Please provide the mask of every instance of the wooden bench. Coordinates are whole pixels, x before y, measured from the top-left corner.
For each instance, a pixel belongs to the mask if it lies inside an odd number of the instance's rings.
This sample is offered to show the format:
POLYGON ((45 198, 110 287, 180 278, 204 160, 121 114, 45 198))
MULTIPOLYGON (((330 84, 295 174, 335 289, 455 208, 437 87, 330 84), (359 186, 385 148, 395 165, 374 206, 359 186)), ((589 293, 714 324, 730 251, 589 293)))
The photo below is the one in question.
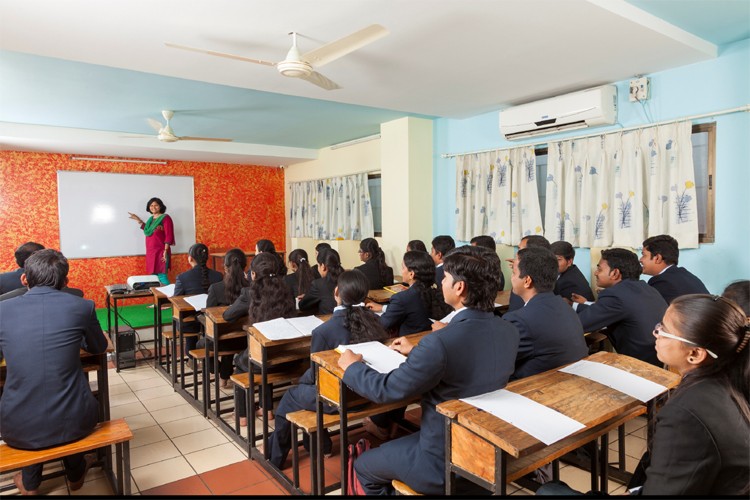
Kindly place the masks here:
MULTIPOLYGON (((300 484, 299 479, 298 430, 309 436, 311 464, 311 482, 312 494, 321 495, 325 493, 324 468, 317 449, 317 440, 315 435, 318 429, 316 411, 299 410, 286 415, 287 420, 291 422, 292 443, 292 461, 293 477, 292 484, 297 493, 303 493, 299 488, 300 484), (321 473, 321 485, 317 484, 317 472, 321 473), (316 472, 316 465, 319 466, 316 472)), ((384 404, 368 403, 354 410, 350 410, 347 414, 347 421, 352 422, 358 422, 368 417, 404 407, 404 401, 394 403, 384 404)), ((338 414, 323 414, 323 428, 328 429, 340 423, 340 418, 338 414)), ((350 425, 349 429, 354 428, 358 425, 350 425)))
POLYGON ((422 494, 417 492, 403 482, 394 479, 392 481, 392 485, 395 490, 396 494, 397 495, 418 496, 422 496, 422 494))
POLYGON ((54 447, 41 450, 22 450, 10 447, 6 444, 0 444, 0 474, 28 466, 60 459, 75 454, 95 450, 106 447, 104 454, 104 466, 105 472, 115 492, 120 495, 130 495, 130 458, 129 441, 134 437, 124 418, 99 423, 91 434, 77 441, 54 447), (116 462, 117 468, 116 483, 112 471, 109 446, 114 444, 116 448, 116 462))
POLYGON ((193 378, 192 386, 193 390, 193 397, 194 401, 190 402, 197 404, 198 398, 198 360, 203 361, 202 372, 202 379, 200 384, 202 389, 202 406, 203 416, 207 417, 207 412, 209 393, 210 389, 207 380, 208 371, 205 353, 205 349, 201 348, 188 351, 191 359, 193 378))

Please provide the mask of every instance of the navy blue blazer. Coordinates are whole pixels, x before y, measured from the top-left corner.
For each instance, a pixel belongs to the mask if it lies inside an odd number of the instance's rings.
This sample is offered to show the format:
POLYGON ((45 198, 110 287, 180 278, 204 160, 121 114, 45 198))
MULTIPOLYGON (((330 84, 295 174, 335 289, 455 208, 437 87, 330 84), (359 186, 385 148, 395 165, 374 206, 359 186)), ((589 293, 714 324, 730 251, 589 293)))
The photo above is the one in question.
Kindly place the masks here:
MULTIPOLYGON (((202 284, 202 275, 200 266, 194 266, 193 268, 180 274, 176 277, 174 294, 175 296, 184 295, 188 295, 203 294, 208 292, 208 287, 204 288, 202 284)), ((209 285, 223 281, 223 275, 215 270, 208 268, 208 277, 209 285)))
MULTIPOLYGON (((399 327, 399 335, 406 335, 432 329, 429 315, 429 311, 425 309, 421 296, 419 287, 412 286, 406 290, 394 294, 386 308, 386 312, 381 315, 380 322, 386 330, 399 327)), ((432 318, 439 320, 440 318, 432 318)))
POLYGON ((24 272, 24 269, 20 268, 16 270, 8 272, 0 273, 0 295, 4 294, 13 290, 24 287, 20 280, 21 276, 24 272))
POLYGON ((224 320, 230 322, 235 321, 249 314, 249 287, 244 287, 237 298, 222 315, 224 320))
POLYGON ((299 302, 299 310, 303 311, 317 307, 317 311, 313 314, 331 314, 336 306, 336 302, 334 296, 334 291, 336 286, 328 277, 316 279, 312 282, 309 290, 299 302))
POLYGON ((524 307, 524 302, 522 298, 516 294, 511 290, 509 301, 509 305, 507 312, 511 312, 520 309, 524 307))
POLYGON ((211 284, 208 290, 208 295, 206 303, 206 307, 226 306, 230 305, 227 301, 225 295, 225 284, 222 279, 222 281, 211 284))
POLYGON ((572 294, 575 293, 586 298, 587 301, 594 301, 594 296, 591 288, 588 282, 578 267, 574 264, 563 273, 559 275, 554 287, 554 294, 566 298, 570 299, 572 294))
POLYGON ((661 294, 665 301, 669 304, 676 298, 682 295, 698 293, 705 294, 709 293, 702 281, 684 268, 673 265, 660 274, 649 279, 648 284, 653 287, 661 294))
POLYGON ((393 274, 393 268, 386 266, 386 275, 385 280, 381 277, 376 260, 375 259, 371 259, 356 267, 355 268, 363 273, 369 281, 369 289, 378 289, 395 284, 394 283, 393 274))
POLYGON ((417 437, 408 436, 388 443, 382 453, 396 469, 405 471, 402 480, 418 491, 431 494, 444 493, 444 472, 445 436, 445 420, 436 410, 436 405, 444 401, 484 394, 504 387, 513 371, 519 340, 518 329, 491 313, 466 308, 456 315, 449 325, 424 337, 400 367, 387 374, 379 373, 363 363, 354 363, 345 372, 343 381, 356 392, 374 402, 389 403, 421 395, 421 427, 417 437))
POLYGON ((98 420, 98 404, 91 390, 86 376, 82 370, 79 349, 83 349, 93 354, 103 353, 107 347, 107 340, 96 317, 94 302, 48 287, 34 287, 24 295, 0 303, 0 349, 6 358, 7 372, 3 395, 0 399, 0 432, 4 441, 11 446, 22 449, 38 449, 62 444, 83 438, 92 431, 98 420))
MULTIPOLYGON (((313 330, 312 333, 310 350, 311 354, 317 352, 331 350, 343 344, 350 344, 351 333, 344 325, 344 318, 347 311, 339 310, 334 312, 332 317, 327 321, 313 330)), ((307 384, 311 385, 315 384, 315 377, 313 368, 311 367, 299 378, 299 384, 307 384)))
POLYGON ((513 379, 517 379, 537 374, 581 359, 589 353, 584 337, 584 331, 576 313, 563 299, 550 292, 535 294, 523 308, 505 314, 501 318, 516 326, 519 332, 520 340, 513 379))
POLYGON ((642 280, 624 280, 602 291, 594 304, 590 306, 583 304, 577 305, 577 313, 585 331, 589 332, 607 327, 607 334, 618 353, 627 355, 661 367, 662 363, 658 361, 655 349, 655 339, 653 332, 655 325, 661 321, 668 306, 659 293, 642 280))
POLYGON ((445 274, 444 267, 443 265, 436 265, 435 270, 435 282, 438 288, 442 290, 441 285, 445 274))

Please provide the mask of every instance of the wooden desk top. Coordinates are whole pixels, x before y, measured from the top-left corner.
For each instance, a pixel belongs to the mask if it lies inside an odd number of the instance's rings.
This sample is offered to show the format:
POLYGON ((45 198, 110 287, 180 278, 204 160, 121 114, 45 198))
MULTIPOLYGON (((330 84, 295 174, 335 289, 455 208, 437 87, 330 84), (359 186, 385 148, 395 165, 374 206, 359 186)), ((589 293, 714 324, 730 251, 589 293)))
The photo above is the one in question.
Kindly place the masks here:
MULTIPOLYGON (((340 353, 335 350, 322 351, 311 354, 311 360, 319 365, 326 370, 330 372, 339 379, 343 378, 344 373, 338 365, 338 361, 340 357, 340 353)), ((420 332, 404 336, 413 344, 417 345, 422 338, 432 332, 431 330, 429 331, 420 332)), ((388 345, 396 339, 388 339, 384 344, 388 345)))
MULTIPOLYGON (((524 396, 559 412, 582 423, 589 429, 641 405, 640 401, 616 390, 582 377, 560 372, 559 368, 512 382, 506 386, 507 390, 524 396)), ((544 443, 497 417, 462 401, 452 400, 437 405, 437 412, 457 421, 461 425, 517 458, 545 447, 544 443)), ((598 352, 583 359, 613 366, 670 388, 678 384, 680 377, 668 371, 630 357, 608 352, 598 352)))
POLYGON ((509 306, 511 291, 509 290, 504 290, 498 292, 495 299, 495 303, 500 304, 501 307, 507 307, 509 306))
POLYGON ((196 310, 184 299, 192 295, 184 295, 182 296, 177 296, 169 297, 169 301, 173 304, 173 314, 188 312, 192 312, 196 310))
MULTIPOLYGON (((309 344, 311 337, 307 337, 303 336, 295 338, 278 340, 271 340, 266 337, 252 325, 246 325, 242 328, 255 340, 259 343, 261 347, 266 348, 284 345, 286 344, 303 342, 309 344)), ((326 315, 315 315, 324 322, 328 321, 332 317, 331 313, 326 315)))

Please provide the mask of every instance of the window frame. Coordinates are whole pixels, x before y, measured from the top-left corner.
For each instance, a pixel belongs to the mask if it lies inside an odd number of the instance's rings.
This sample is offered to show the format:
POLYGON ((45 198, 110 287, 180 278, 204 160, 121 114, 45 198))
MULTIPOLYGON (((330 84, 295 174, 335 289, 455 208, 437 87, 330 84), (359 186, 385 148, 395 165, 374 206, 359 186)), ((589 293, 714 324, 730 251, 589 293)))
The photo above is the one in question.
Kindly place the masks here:
POLYGON ((716 172, 716 122, 707 122, 709 123, 693 124, 691 134, 702 133, 708 133, 707 148, 707 164, 708 182, 707 187, 705 233, 699 233, 699 243, 715 243, 715 194, 716 172))
POLYGON ((381 211, 381 217, 380 215, 381 223, 381 231, 374 231, 374 237, 382 237, 382 176, 381 172, 373 172, 367 174, 368 186, 369 189, 369 183, 370 179, 381 179, 381 205, 380 203, 381 211))

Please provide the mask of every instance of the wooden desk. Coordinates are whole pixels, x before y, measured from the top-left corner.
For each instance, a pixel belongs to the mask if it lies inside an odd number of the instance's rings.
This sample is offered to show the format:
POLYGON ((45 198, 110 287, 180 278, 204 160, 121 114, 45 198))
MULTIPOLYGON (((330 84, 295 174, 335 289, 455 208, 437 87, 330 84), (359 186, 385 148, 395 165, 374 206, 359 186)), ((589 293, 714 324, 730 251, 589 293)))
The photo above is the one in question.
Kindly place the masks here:
MULTIPOLYGON (((316 377, 318 388, 317 421, 317 429, 323 429, 323 402, 329 403, 339 410, 340 426, 341 482, 341 489, 342 493, 347 491, 347 483, 346 470, 348 459, 348 432, 347 411, 353 407, 369 401, 347 387, 343 382, 344 371, 337 365, 341 354, 334 350, 311 353, 311 360, 317 372, 316 377)), ((317 466, 317 483, 322 489, 325 484, 323 460, 318 460, 318 464, 311 464, 312 468, 317 466)), ((422 338, 432 332, 426 331, 405 336, 416 346, 422 338)), ((317 450, 323 450, 322 432, 317 432, 317 450)), ((404 407, 413 401, 405 400, 404 407)), ((394 340, 390 339, 387 344, 394 340)))
MULTIPOLYGON (((175 385, 177 381, 177 344, 179 336, 180 380, 180 389, 184 395, 185 387, 184 358, 187 353, 184 353, 184 336, 182 333, 182 328, 184 324, 196 321, 195 316, 196 310, 184 299, 191 296, 189 295, 168 297, 168 299, 172 306, 173 339, 171 348, 172 368, 172 384, 175 385)), ((199 335, 191 333, 187 335, 199 335)), ((195 384, 195 373, 193 382, 195 384)))
POLYGON ((163 365, 162 363, 163 329, 161 307, 167 304, 171 305, 169 298, 162 292, 157 289, 159 287, 151 287, 150 290, 153 297, 154 323, 155 361, 155 368, 164 370, 166 373, 170 373, 170 361, 168 358, 163 365))
MULTIPOLYGON (((119 332, 119 324, 118 301, 122 301, 130 299, 148 297, 152 295, 151 290, 133 290, 122 293, 112 293, 112 289, 113 285, 105 285, 106 296, 105 301, 107 309, 107 333, 114 344, 115 362, 116 373, 120 371, 120 349, 118 349, 118 343, 117 336, 119 332), (111 320, 111 309, 114 313, 114 321, 111 320), (112 327, 114 322, 114 330, 112 327)), ((137 344, 134 349, 137 350, 137 344)), ((134 361, 135 359, 135 351, 134 353, 134 361)))
MULTIPOLYGON (((211 418, 216 420, 218 424, 222 426, 234 436, 236 431, 222 419, 219 365, 219 359, 220 345, 222 341, 238 338, 246 339, 247 335, 243 328, 246 324, 247 316, 233 322, 224 321, 223 314, 230 306, 219 306, 205 308, 205 338, 213 342, 212 356, 214 369, 214 393, 216 397, 216 411, 212 411, 212 400, 210 396, 210 390, 208 386, 209 378, 203 381, 206 385, 204 393, 211 418)), ((207 341, 205 346, 206 354, 204 363, 208 361, 209 355, 209 347, 207 341)))
MULTIPOLYGON (((444 402, 437 406, 438 412, 446 416, 446 495, 454 494, 453 478, 456 473, 500 495, 506 495, 506 484, 536 469, 589 442, 602 438, 601 491, 607 491, 607 432, 648 411, 640 401, 620 392, 588 379, 560 372, 560 368, 515 381, 507 385, 506 389, 529 398, 576 420, 585 425, 584 429, 549 446, 501 419, 469 404, 457 400, 444 402)), ((598 352, 584 359, 611 365, 647 379, 671 389, 679 382, 679 377, 667 371, 627 356, 606 352, 598 352)), ((596 466, 592 466, 592 489, 596 489, 596 466)), ((592 456, 592 465, 597 462, 592 456)), ((651 409, 652 401, 646 405, 651 409)))

